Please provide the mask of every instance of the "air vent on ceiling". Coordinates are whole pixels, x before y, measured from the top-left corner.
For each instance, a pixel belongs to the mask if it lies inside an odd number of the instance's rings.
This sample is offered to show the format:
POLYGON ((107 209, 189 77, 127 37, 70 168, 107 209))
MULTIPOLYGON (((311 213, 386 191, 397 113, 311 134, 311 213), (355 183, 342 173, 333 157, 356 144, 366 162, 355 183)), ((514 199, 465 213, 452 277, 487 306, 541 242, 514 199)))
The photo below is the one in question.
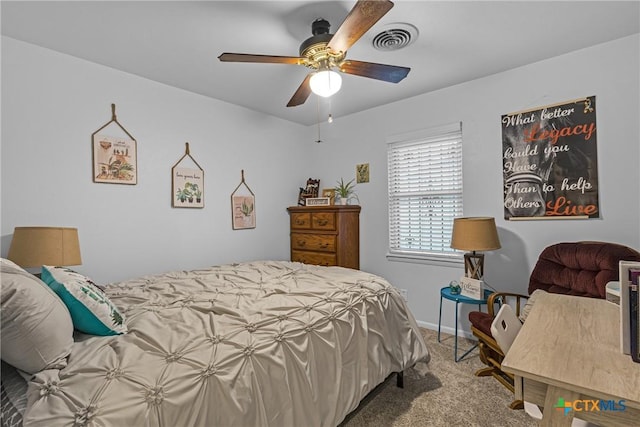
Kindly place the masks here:
POLYGON ((372 43, 375 49, 383 51, 392 51, 401 49, 412 43, 418 37, 418 31, 416 27, 410 24, 404 23, 394 23, 392 24, 387 24, 381 32, 374 36, 372 43))

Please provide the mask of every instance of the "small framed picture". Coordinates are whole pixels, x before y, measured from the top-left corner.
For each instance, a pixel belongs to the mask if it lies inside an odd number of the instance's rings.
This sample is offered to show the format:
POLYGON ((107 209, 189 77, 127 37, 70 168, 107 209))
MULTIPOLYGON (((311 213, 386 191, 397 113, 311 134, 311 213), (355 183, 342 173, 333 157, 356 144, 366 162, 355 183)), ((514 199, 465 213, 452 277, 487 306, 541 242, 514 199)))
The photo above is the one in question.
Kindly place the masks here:
POLYGON ((203 193, 204 187, 204 171, 200 169, 190 168, 182 168, 173 166, 172 171, 172 206, 178 208, 204 208, 204 202, 203 193))
POLYGON ((253 194, 249 195, 232 195, 232 227, 234 230, 247 229, 251 229, 256 227, 255 205, 255 198, 253 194))
POLYGON ((359 183, 368 183, 369 181, 369 163, 363 163, 365 164, 360 164, 356 165, 356 182, 359 183))
POLYGON ((321 197, 319 198, 305 198, 306 206, 319 206, 330 205, 330 198, 328 197, 321 197))
POLYGON ((332 188, 322 189, 322 197, 325 198, 329 198, 330 200, 330 204, 334 204, 335 202, 335 189, 332 188))
POLYGON ((131 138, 122 138, 103 135, 97 133, 92 136, 93 140, 93 182, 98 183, 123 184, 135 185, 137 182, 137 170, 136 141, 131 138))
POLYGON ((111 104, 112 115, 112 119, 92 134, 92 158, 93 156, 92 168, 93 182, 98 183, 121 184, 133 185, 137 184, 137 178, 138 174, 137 165, 137 143, 134 137, 120 124, 116 118, 115 109, 115 104, 111 104), (117 133, 123 132, 127 137, 109 136, 102 131, 112 124, 118 125, 120 131, 117 133))

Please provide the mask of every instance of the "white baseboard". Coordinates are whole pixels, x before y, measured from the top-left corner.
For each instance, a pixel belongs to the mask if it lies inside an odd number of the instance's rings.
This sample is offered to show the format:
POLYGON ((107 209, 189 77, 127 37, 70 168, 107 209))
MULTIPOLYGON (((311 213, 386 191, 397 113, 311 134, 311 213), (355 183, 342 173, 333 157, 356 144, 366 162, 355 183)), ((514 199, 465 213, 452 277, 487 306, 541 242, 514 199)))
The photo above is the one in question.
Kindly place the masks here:
MULTIPOLYGON (((438 324, 430 323, 422 321, 417 320, 418 326, 428 329, 436 331, 438 330, 438 324)), ((458 330, 458 336, 461 337, 471 339, 476 339, 470 331, 458 330)), ((446 334, 455 335, 455 328, 443 326, 441 328, 441 332, 446 334)))

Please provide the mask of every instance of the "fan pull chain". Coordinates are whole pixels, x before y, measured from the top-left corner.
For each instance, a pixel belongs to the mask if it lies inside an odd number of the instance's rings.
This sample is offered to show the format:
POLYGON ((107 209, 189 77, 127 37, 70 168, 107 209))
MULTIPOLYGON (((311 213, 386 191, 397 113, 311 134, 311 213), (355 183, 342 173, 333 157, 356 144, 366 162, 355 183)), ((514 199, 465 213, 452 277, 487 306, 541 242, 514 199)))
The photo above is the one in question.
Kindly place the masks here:
POLYGON ((316 96, 317 104, 317 125, 318 139, 314 142, 318 143, 320 143, 322 142, 320 132, 320 103, 319 96, 316 96))

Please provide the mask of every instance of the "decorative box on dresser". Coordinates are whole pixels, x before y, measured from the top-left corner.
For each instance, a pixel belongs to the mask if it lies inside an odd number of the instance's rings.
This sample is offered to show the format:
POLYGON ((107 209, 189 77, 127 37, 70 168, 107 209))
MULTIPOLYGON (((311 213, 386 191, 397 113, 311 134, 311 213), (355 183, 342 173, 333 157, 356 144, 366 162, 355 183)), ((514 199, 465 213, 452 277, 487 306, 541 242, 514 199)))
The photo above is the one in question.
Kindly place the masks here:
POLYGON ((296 206, 287 208, 290 216, 290 236, 291 260, 311 264, 329 266, 340 266, 359 270, 359 214, 362 207, 355 205, 331 205, 329 206, 296 206))

